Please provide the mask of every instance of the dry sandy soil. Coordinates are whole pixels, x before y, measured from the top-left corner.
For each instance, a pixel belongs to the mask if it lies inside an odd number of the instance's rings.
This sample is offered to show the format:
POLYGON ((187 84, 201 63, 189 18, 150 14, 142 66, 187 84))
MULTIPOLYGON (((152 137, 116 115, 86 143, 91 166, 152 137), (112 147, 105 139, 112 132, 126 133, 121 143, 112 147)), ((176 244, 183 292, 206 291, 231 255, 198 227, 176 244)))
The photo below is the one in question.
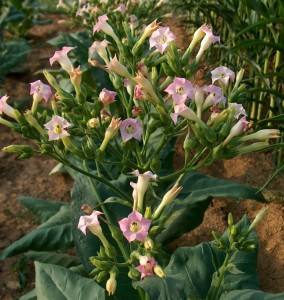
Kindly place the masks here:
MULTIPOLYGON (((49 176, 50 171, 57 163, 46 157, 34 157, 28 160, 18 160, 15 155, 0 152, 0 251, 35 228, 35 218, 22 206, 17 203, 17 196, 29 196, 51 200, 70 201, 70 190, 72 186, 72 179, 65 174, 56 174, 49 176)), ((276 293, 284 291, 284 208, 283 204, 284 194, 284 178, 280 175, 265 191, 269 203, 265 205, 269 208, 267 218, 257 227, 260 243, 258 266, 258 272, 263 290, 276 293)), ((53 20, 52 24, 41 26, 37 26, 30 30, 29 37, 32 41, 34 49, 25 64, 30 69, 27 73, 10 75, 6 80, 4 88, 11 99, 20 99, 29 95, 29 83, 39 78, 33 75, 35 71, 48 65, 48 59, 56 49, 44 43, 46 39, 56 36, 58 32, 68 31, 70 27, 57 22, 60 16, 47 16, 44 18, 53 20)), ((244 213, 252 219, 264 205, 251 200, 235 201, 215 199, 207 212, 203 223, 197 230, 185 235, 177 241, 175 245, 195 245, 201 242, 211 240, 211 231, 215 230, 221 232, 225 231, 228 212, 232 212, 236 220, 240 219, 244 213)), ((220 178, 230 179, 256 187, 263 185, 273 169, 272 157, 270 153, 253 154, 227 161, 221 161, 203 171, 207 174, 220 178)), ((27 287, 21 291, 18 279, 17 266, 17 258, 12 258, 0 263, 0 299, 15 299, 34 287, 33 276, 33 267, 31 263, 25 271, 28 281, 27 287)), ((0 149, 7 145, 24 143, 20 137, 1 126, 0 131, 0 149)), ((176 35, 184 37, 183 29, 175 28, 176 35)), ((179 147, 176 152, 177 164, 182 155, 179 147)))

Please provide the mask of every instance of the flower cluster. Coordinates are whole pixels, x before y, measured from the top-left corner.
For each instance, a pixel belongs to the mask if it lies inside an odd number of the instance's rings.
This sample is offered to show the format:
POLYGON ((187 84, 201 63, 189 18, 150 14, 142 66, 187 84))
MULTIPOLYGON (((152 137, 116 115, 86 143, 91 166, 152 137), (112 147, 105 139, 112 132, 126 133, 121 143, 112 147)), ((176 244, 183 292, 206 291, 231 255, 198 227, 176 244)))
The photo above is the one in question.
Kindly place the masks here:
MULTIPOLYGON (((78 17, 94 14, 96 23, 92 25, 92 33, 95 40, 85 54, 89 56, 89 68, 103 72, 111 84, 102 87, 101 75, 96 77, 97 86, 92 86, 84 79, 83 72, 76 59, 77 45, 65 47, 55 52, 49 61, 52 66, 57 62, 72 85, 72 90, 65 90, 57 79, 48 72, 43 72, 49 85, 38 80, 30 84, 30 93, 33 97, 32 109, 22 114, 7 103, 7 94, 0 99, 0 113, 14 120, 0 118, 0 123, 36 141, 38 149, 14 147, 13 151, 31 156, 34 152, 45 154, 95 180, 93 187, 96 191, 95 202, 78 221, 78 228, 85 236, 90 232, 98 238, 97 242, 103 247, 90 259, 95 268, 97 282, 107 272, 106 288, 110 296, 115 293, 120 267, 128 267, 131 279, 142 280, 146 277, 153 276, 165 277, 163 262, 160 255, 161 246, 157 237, 165 228, 167 216, 171 213, 171 208, 182 193, 181 179, 186 173, 211 164, 219 158, 230 158, 240 154, 265 149, 268 145, 267 139, 280 137, 278 129, 266 129, 253 132, 241 101, 246 88, 241 82, 244 70, 240 70, 237 74, 225 66, 220 66, 205 74, 203 70, 198 70, 198 64, 209 46, 221 41, 206 24, 197 29, 190 44, 182 56, 177 48, 175 35, 169 27, 162 26, 155 20, 141 29, 135 15, 129 16, 125 13, 140 3, 134 0, 119 5, 110 13, 98 15, 101 9, 82 0, 76 13, 78 17), (174 142, 177 136, 186 136, 184 143, 184 166, 175 172, 166 168, 170 142, 174 142), (112 210, 104 198, 100 199, 98 182, 111 190, 119 199, 118 204, 127 206, 124 217, 114 218, 116 211, 112 210), (121 174, 127 181, 126 190, 113 184, 115 174, 121 174), (52 112, 37 110, 41 99, 51 102, 52 112), (164 191, 162 183, 169 180, 173 183, 164 191), (110 235, 121 253, 118 260, 117 249, 111 244, 110 235), (195 58, 190 57, 195 47, 199 47, 195 58), (117 19, 122 20, 123 28, 116 27, 117 19), (92 210, 98 204, 102 211, 92 210), (128 196, 129 184, 133 188, 128 196), (126 263, 119 262, 122 255, 126 263)), ((100 1, 103 8, 106 1, 100 1)))

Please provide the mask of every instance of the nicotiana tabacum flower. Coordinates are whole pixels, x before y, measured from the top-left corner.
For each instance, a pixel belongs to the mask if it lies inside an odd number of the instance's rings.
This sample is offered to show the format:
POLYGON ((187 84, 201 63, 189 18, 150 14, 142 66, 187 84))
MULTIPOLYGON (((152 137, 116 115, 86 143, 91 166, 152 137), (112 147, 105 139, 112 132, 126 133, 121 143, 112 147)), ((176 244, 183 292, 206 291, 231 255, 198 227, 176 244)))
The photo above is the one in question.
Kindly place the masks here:
POLYGON ((113 28, 107 23, 108 18, 106 14, 103 15, 98 17, 98 22, 94 25, 93 30, 93 34, 100 31, 100 30, 104 32, 106 34, 110 36, 118 43, 120 42, 118 37, 117 36, 114 32, 113 28))
POLYGON ((141 140, 142 132, 142 124, 140 120, 138 119, 129 118, 127 119, 122 121, 120 126, 120 130, 123 142, 126 142, 132 138, 133 138, 139 141, 141 140))
POLYGON ((138 196, 137 197, 137 209, 140 213, 142 211, 143 207, 143 202, 144 196, 147 190, 149 185, 149 181, 152 179, 153 180, 157 180, 158 176, 150 171, 146 171, 145 173, 141 174, 140 174, 138 170, 136 170, 130 173, 138 177, 137 185, 136 187, 138 196))
POLYGON ((31 85, 30 91, 30 95, 34 95, 34 99, 37 98, 39 98, 39 100, 44 99, 45 101, 49 101, 48 100, 52 94, 52 92, 50 86, 42 83, 41 80, 38 80, 29 84, 31 85))
POLYGON ((70 135, 65 128, 67 128, 72 125, 67 121, 67 120, 62 117, 56 115, 47 123, 44 126, 48 129, 49 141, 56 140, 57 140, 65 136, 69 136, 70 135))
POLYGON ((95 51, 96 52, 97 52, 102 59, 103 59, 106 64, 107 62, 108 64, 109 60, 107 52, 107 47, 110 43, 110 42, 104 39, 104 40, 100 42, 101 41, 95 41, 89 49, 89 58, 92 58, 95 51))
POLYGON ((237 136, 241 134, 241 133, 246 131, 249 123, 246 119, 246 116, 244 116, 232 127, 230 132, 226 139, 223 142, 223 146, 224 146, 235 136, 237 136))
POLYGON ((94 230, 95 234, 97 233, 97 225, 100 225, 98 218, 99 215, 103 214, 102 212, 94 210, 90 215, 85 215, 80 217, 78 225, 78 229, 80 229, 84 234, 85 236, 87 233, 87 227, 92 233, 94 230))
POLYGON ((38 80, 29 84, 31 85, 30 91, 30 95, 34 95, 33 96, 32 113, 35 114, 37 109, 38 104, 43 98, 46 102, 51 97, 52 93, 50 86, 42 83, 41 80, 38 80))
POLYGON ((150 277, 154 275, 154 266, 155 268, 158 264, 153 258, 145 256, 141 256, 139 257, 139 261, 140 265, 137 267, 136 268, 141 274, 141 280, 142 280, 146 277, 150 277))
POLYGON ((15 109, 8 104, 7 105, 7 101, 9 97, 6 95, 5 95, 1 97, 0 102, 0 114, 4 114, 3 113, 12 118, 16 120, 17 120, 14 110, 15 109))
POLYGON ((176 40, 176 36, 172 33, 169 27, 161 27, 152 33, 152 34, 149 40, 150 45, 150 49, 154 47, 156 47, 161 54, 165 53, 164 52, 171 42, 176 40))
POLYGON ((74 68, 68 56, 66 55, 72 50, 76 48, 74 47, 63 47, 62 50, 56 51, 53 56, 49 59, 51 66, 56 61, 60 64, 63 69, 69 73, 73 71, 74 69, 74 68))
POLYGON ((229 80, 234 81, 235 79, 235 73, 231 70, 228 68, 224 66, 220 66, 211 71, 212 77, 212 85, 216 80, 220 81, 226 85, 227 87, 229 80))
POLYGON ((166 92, 173 96, 172 97, 176 104, 183 104, 188 99, 193 99, 194 97, 194 88, 191 82, 188 80, 184 78, 175 77, 173 82, 165 89, 165 93, 166 92))
POLYGON ((137 240, 138 241, 143 242, 148 235, 148 231, 150 227, 151 223, 151 220, 144 218, 142 214, 137 211, 132 211, 128 216, 128 217, 123 219, 118 222, 121 230, 126 239, 130 242, 137 240))
POLYGON ((117 94, 116 92, 108 90, 105 88, 103 88, 99 95, 99 99, 102 103, 107 104, 109 104, 115 102, 115 98, 117 94))

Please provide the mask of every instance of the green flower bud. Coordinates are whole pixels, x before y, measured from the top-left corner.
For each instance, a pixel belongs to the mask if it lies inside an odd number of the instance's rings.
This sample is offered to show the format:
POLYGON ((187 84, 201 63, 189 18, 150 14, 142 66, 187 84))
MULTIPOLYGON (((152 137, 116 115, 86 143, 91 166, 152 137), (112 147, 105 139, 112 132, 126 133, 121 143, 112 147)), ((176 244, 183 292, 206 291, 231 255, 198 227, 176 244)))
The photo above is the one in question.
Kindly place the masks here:
POLYGON ((95 281, 99 283, 101 283, 105 281, 106 281, 109 276, 109 272, 105 270, 103 271, 102 271, 97 275, 94 277, 95 281))
POLYGON ((176 74, 172 69, 167 63, 163 63, 161 64, 164 71, 167 76, 169 76, 174 77, 176 74))
POLYGON ((108 261, 101 261, 97 259, 94 257, 90 257, 89 259, 92 264, 96 267, 101 270, 108 270, 110 269, 110 265, 108 261))

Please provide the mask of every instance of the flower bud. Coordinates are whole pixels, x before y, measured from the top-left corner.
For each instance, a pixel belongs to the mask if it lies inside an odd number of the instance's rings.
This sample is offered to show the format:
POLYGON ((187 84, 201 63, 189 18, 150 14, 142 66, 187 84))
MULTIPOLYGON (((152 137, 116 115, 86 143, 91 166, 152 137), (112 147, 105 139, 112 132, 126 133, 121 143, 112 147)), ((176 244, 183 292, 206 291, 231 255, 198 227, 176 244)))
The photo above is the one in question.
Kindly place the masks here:
POLYGON ((159 277, 161 278, 165 278, 166 276, 162 268, 158 265, 156 265, 153 269, 155 274, 159 277))
POLYGON ((97 118, 91 118, 88 122, 88 126, 91 128, 96 128, 99 124, 99 119, 97 118))
POLYGON ((274 138, 279 138, 280 136, 280 130, 276 129, 263 129, 251 134, 244 136, 239 139, 239 141, 243 142, 254 139, 259 140, 264 140, 274 138))
POLYGON ((80 209, 87 214, 92 214, 92 213, 94 210, 87 204, 83 204, 80 209))
POLYGON ((110 278, 108 280, 106 284, 106 289, 108 293, 109 296, 113 295, 115 292, 117 286, 117 282, 115 278, 116 278, 116 274, 110 274, 110 278))
POLYGON ((107 270, 111 267, 110 266, 109 262, 105 261, 101 261, 97 259, 94 257, 90 257, 89 259, 92 264, 101 270, 107 270))
POLYGON ((259 222, 263 220, 267 214, 268 209, 265 207, 260 210, 251 224, 248 229, 248 232, 252 231, 256 226, 259 222))
POLYGON ((118 131, 120 127, 121 122, 120 118, 117 118, 113 117, 110 124, 106 130, 103 142, 102 143, 99 150, 102 152, 104 151, 107 145, 112 138, 114 138, 118 131))
POLYGON ((148 237, 146 237, 144 241, 144 248, 148 250, 152 250, 154 246, 154 243, 152 239, 148 237))

